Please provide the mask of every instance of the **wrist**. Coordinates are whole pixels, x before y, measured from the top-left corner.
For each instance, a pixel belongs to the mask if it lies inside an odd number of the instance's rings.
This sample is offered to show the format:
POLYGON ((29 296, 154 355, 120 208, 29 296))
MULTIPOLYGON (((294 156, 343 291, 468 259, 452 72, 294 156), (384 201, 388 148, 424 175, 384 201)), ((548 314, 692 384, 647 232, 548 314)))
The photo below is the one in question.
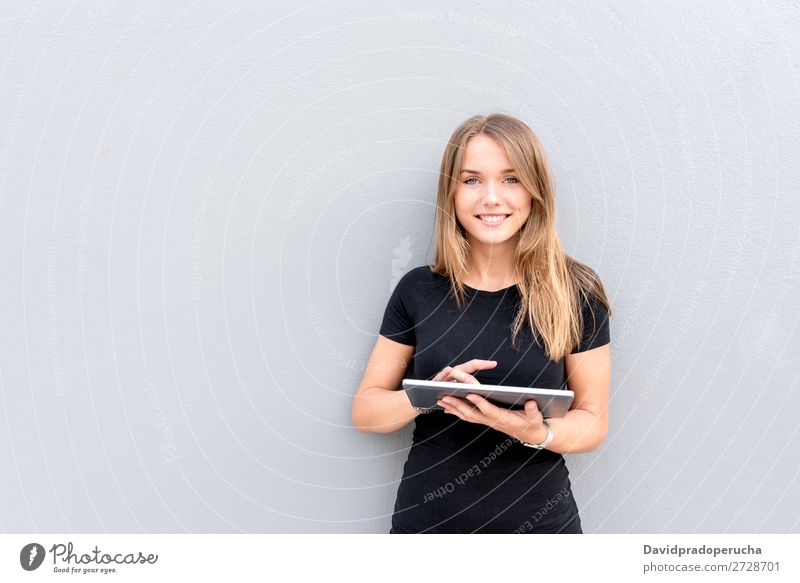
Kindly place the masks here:
POLYGON ((543 419, 542 422, 536 430, 521 434, 517 439, 524 445, 539 449, 543 449, 549 445, 553 438, 553 434, 552 429, 546 419, 543 419))

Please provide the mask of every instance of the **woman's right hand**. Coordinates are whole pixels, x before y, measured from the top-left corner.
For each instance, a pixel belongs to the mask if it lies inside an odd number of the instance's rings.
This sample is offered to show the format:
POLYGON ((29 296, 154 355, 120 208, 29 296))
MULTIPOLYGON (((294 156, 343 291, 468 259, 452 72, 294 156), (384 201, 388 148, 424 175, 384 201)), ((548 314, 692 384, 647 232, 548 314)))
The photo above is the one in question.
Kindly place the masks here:
POLYGON ((435 376, 432 381, 458 382, 476 384, 481 384, 471 373, 481 370, 494 368, 498 361, 474 359, 452 367, 446 367, 435 376))

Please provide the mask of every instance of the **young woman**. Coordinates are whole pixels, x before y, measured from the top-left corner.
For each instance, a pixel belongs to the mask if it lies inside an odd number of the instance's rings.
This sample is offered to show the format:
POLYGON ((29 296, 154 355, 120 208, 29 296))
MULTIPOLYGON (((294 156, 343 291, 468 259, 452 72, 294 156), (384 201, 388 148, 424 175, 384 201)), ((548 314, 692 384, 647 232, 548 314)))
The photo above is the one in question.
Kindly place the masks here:
POLYGON ((391 533, 581 533, 581 522, 562 454, 596 450, 606 436, 610 374, 609 302, 596 272, 565 254, 557 236, 552 175, 542 145, 527 124, 509 115, 495 114, 468 118, 454 132, 442 156, 435 221, 436 264, 414 268, 399 281, 388 302, 376 344, 353 403, 352 420, 359 431, 392 432, 415 420, 412 444, 394 506, 391 533), (416 411, 400 386, 403 378, 562 389, 568 388, 576 394, 566 417, 544 420, 533 400, 527 402, 523 411, 500 408, 474 394, 464 399, 447 397, 438 402, 443 410, 416 411))

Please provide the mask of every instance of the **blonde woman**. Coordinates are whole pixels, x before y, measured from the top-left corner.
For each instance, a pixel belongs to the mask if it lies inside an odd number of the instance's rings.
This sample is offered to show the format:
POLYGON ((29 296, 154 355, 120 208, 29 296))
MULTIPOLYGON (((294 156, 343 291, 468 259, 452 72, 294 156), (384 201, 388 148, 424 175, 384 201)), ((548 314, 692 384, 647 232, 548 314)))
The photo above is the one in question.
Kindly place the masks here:
POLYGON ((391 533, 582 533, 580 517, 562 454, 593 451, 607 434, 610 367, 609 302, 596 272, 565 254, 557 236, 552 175, 542 145, 528 125, 509 115, 495 114, 468 118, 454 130, 441 163, 435 224, 436 256, 434 265, 417 267, 404 274, 391 295, 369 363, 353 402, 352 421, 360 431, 393 432, 415 421, 412 443, 395 502, 391 533), (574 390, 575 400, 565 417, 545 420, 531 399, 522 411, 499 407, 474 394, 465 399, 447 397, 437 403, 443 408, 417 412, 400 386, 403 378, 574 390))

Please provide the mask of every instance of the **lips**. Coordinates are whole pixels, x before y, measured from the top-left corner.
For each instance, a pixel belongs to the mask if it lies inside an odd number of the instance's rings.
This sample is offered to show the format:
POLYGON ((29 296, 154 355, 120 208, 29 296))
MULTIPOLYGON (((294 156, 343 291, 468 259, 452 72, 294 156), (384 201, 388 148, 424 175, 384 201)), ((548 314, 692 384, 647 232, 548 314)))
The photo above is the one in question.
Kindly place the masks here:
POLYGON ((475 216, 480 220, 480 222, 484 225, 488 227, 495 227, 500 225, 504 223, 506 219, 511 215, 508 214, 483 214, 475 216))

